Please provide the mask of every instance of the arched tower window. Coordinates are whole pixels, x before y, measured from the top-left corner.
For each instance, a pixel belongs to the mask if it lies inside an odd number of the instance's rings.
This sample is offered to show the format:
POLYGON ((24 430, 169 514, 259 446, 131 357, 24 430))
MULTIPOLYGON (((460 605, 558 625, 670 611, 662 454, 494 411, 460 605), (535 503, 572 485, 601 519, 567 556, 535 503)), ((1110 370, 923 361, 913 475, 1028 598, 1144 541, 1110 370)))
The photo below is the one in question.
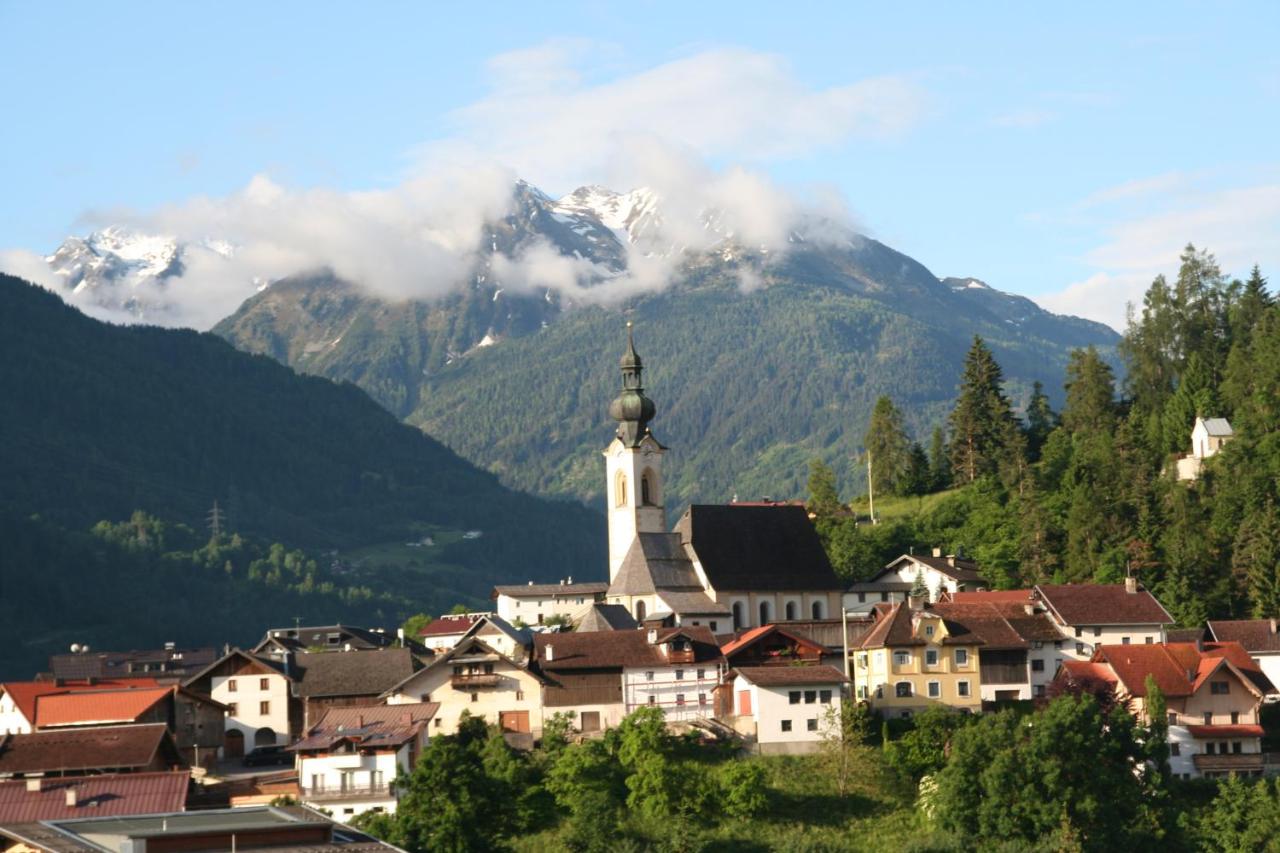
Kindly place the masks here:
POLYGON ((744 605, 740 602, 734 602, 732 606, 733 626, 735 630, 746 627, 746 621, 744 611, 744 605))
POLYGON ((759 625, 763 626, 772 622, 770 601, 761 601, 759 605, 759 625))
POLYGON ((642 622, 645 618, 646 613, 646 609, 644 601, 637 601, 635 605, 635 617, 638 622, 642 622))
POLYGON ((615 478, 615 506, 624 508, 627 504, 627 479, 624 472, 619 471, 615 478))
POLYGON ((813 619, 819 620, 824 618, 824 611, 823 602, 820 600, 815 600, 811 606, 811 614, 813 619))
POLYGON ((798 618, 797 605, 792 601, 788 601, 785 605, 785 619, 788 621, 793 621, 798 618))
POLYGON ((653 506, 655 502, 652 497, 651 479, 652 475, 650 471, 645 471, 641 479, 641 504, 645 506, 653 506))

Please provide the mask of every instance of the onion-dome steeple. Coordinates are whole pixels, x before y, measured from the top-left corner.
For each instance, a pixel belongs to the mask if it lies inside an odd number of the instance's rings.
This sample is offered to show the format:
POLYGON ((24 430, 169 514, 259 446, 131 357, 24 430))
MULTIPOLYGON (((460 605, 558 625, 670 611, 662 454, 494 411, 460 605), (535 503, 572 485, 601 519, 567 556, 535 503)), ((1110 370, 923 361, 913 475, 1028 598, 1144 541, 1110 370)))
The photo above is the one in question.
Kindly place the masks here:
POLYGON ((623 379, 622 389, 609 406, 609 415, 619 422, 616 435, 627 447, 636 447, 648 432, 648 424, 656 412, 656 407, 652 400, 644 395, 641 378, 642 374, 642 361, 635 349, 632 330, 632 323, 627 321, 628 341, 627 350, 620 362, 623 379))

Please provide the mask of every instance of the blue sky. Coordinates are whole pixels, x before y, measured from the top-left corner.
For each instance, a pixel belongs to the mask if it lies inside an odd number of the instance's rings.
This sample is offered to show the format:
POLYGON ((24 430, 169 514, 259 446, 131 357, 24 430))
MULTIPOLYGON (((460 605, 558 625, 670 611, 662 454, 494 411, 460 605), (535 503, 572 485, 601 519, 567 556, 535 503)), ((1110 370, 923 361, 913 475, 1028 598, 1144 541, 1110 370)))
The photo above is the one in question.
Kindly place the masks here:
POLYGON ((582 183, 645 178, 649 147, 635 147, 635 136, 720 171, 738 168, 805 198, 840 198, 861 230, 920 260, 938 275, 970 275, 1060 309, 1116 323, 1154 272, 1174 270, 1179 246, 1190 240, 1208 247, 1237 275, 1257 261, 1272 276, 1280 262, 1280 3, 1080 4, 1061 14, 1044 13, 1042 4, 769 4, 725 3, 453 4, 193 3, 56 4, 0 2, 0 101, 8 128, 0 137, 0 248, 48 253, 68 234, 119 219, 181 221, 244 190, 259 175, 284 192, 387 190, 448 160, 455 166, 493 159, 556 195, 582 183))

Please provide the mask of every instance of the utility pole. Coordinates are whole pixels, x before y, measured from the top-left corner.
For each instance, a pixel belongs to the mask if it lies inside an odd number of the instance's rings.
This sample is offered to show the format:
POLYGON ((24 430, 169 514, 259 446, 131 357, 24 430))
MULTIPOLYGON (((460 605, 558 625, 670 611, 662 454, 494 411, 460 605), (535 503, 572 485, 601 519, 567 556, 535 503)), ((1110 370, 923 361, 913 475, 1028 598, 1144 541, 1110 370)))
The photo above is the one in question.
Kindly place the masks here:
POLYGON ((867 452, 868 493, 869 499, 869 511, 871 523, 876 525, 876 520, 874 512, 874 500, 872 470, 872 453, 868 447, 867 452))
POLYGON ((223 521, 223 515, 216 499, 215 499, 211 510, 207 518, 208 525, 211 532, 212 540, 216 542, 220 539, 223 521))

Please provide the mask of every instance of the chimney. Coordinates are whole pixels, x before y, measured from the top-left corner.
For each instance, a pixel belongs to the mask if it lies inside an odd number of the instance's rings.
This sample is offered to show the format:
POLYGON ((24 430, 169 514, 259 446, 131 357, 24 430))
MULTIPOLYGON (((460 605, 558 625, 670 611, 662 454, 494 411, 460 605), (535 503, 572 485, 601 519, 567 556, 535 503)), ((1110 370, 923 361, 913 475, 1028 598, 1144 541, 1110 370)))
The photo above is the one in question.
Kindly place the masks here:
POLYGON ((66 788, 65 793, 65 803, 68 808, 75 808, 78 804, 78 797, 77 792, 74 786, 66 788))
POLYGON ((41 792, 43 779, 38 777, 26 779, 26 792, 41 792))
POLYGON ((1277 633, 1277 618, 1272 618, 1269 620, 1270 624, 1270 630, 1273 635, 1277 633))
POLYGON ((1023 605, 1023 608, 1026 615, 1031 616, 1035 615, 1035 604, 1028 602, 1023 605))
POLYGON ((657 630, 654 628, 650 628, 647 633, 647 642, 651 645, 656 643, 657 639, 657 630))
POLYGON ((957 558, 955 554, 946 556, 947 562, 950 567, 955 567, 957 558))
POLYGON ((1138 590, 1137 578, 1130 576, 1125 578, 1125 589, 1128 594, 1136 594, 1138 590))
POLYGON ((550 662, 554 661, 554 650, 552 644, 547 644, 545 647, 545 652, 544 657, 546 661, 550 662))
POLYGON ((172 641, 164 642, 164 649, 167 651, 172 651, 176 650, 176 643, 172 641))
POLYGON ((943 556, 943 549, 939 547, 934 547, 932 550, 932 556, 935 558, 939 558, 943 556))
POLYGON ((357 714, 357 728, 364 728, 364 719, 362 714, 357 714))
POLYGON ((570 586, 571 585, 573 584, 573 580, 572 575, 568 576, 567 582, 570 586))
POLYGON ((530 586, 530 587, 534 585, 534 581, 533 580, 529 580, 528 582, 528 586, 530 586))

